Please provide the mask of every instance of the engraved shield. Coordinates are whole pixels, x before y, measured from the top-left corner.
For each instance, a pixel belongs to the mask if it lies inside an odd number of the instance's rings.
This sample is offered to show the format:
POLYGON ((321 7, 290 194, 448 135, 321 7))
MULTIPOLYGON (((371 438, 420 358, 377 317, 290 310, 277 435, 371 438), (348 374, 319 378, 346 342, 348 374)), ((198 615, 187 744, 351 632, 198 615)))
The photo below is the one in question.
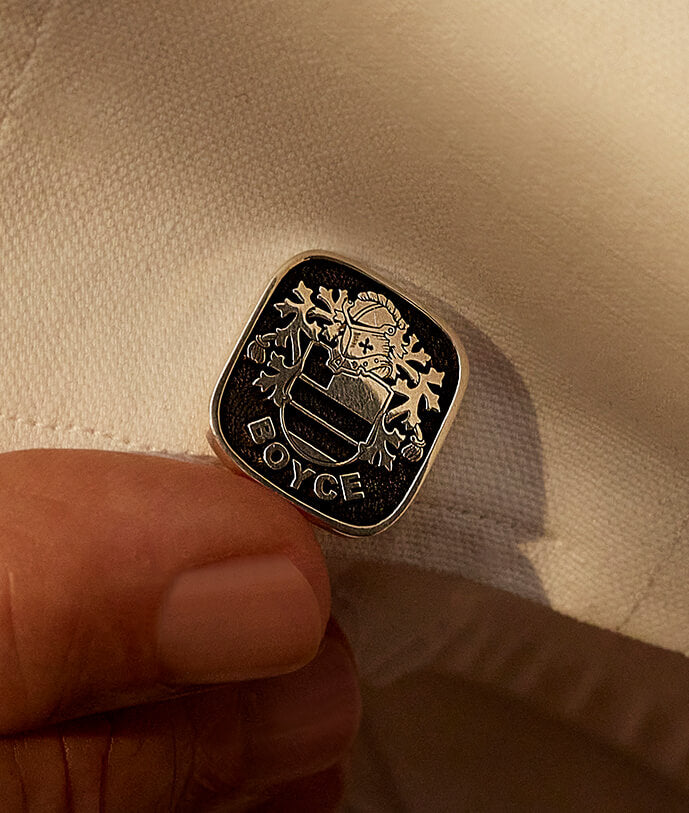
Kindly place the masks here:
POLYGON ((358 459, 361 445, 370 441, 376 423, 382 420, 393 394, 391 388, 374 375, 362 375, 350 372, 333 372, 328 363, 331 358, 331 348, 318 342, 311 342, 304 354, 302 370, 289 387, 287 401, 281 410, 282 427, 289 442, 299 454, 317 464, 328 466, 339 466, 358 459))

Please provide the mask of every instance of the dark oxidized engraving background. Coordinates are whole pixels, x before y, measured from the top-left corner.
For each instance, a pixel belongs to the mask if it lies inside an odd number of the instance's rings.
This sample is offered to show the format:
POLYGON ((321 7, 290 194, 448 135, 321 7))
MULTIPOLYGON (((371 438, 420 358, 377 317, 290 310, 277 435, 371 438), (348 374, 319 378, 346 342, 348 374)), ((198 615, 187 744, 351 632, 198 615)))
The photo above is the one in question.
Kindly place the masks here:
POLYGON ((364 528, 379 525, 397 512, 425 465, 458 389, 460 372, 456 348, 449 336, 426 315, 384 285, 348 265, 329 258, 313 257, 300 262, 279 281, 239 353, 218 401, 218 424, 225 441, 238 457, 280 489, 308 507, 346 525, 364 528), (391 391, 394 385, 403 393, 414 387, 414 381, 380 367, 375 378, 348 374, 347 366, 339 369, 338 385, 351 381, 354 387, 370 387, 373 403, 380 392, 382 411, 395 418, 386 421, 386 433, 397 428, 391 443, 385 443, 383 454, 369 454, 370 460, 360 458, 340 464, 358 453, 351 441, 364 441, 373 415, 373 407, 367 420, 321 389, 332 376, 327 364, 348 363, 339 351, 346 339, 355 352, 363 355, 355 364, 363 365, 367 351, 375 355, 382 329, 344 325, 317 316, 326 301, 318 297, 321 290, 330 291, 330 311, 339 302, 358 303, 358 312, 371 314, 376 302, 358 302, 373 295, 407 323, 406 342, 413 334, 411 377, 424 375, 429 382, 429 400, 420 399, 417 431, 405 421, 408 397, 392 390, 384 404, 383 382, 391 391), (299 332, 298 355, 287 339, 284 347, 264 336, 273 337, 294 318, 280 303, 303 304, 305 289, 316 306, 309 317, 311 335, 299 332), (283 468, 273 469, 265 462, 264 453, 270 442, 253 436, 248 425, 270 418, 276 434, 275 441, 288 450, 290 460, 283 468), (274 385, 278 368, 291 366, 296 358, 303 373, 290 381, 281 407, 274 400, 280 396, 274 385), (313 472, 295 488, 295 470, 313 472), (346 500, 341 478, 354 485, 346 500), (314 487, 316 479, 323 474, 321 496, 314 487), (313 441, 314 450, 299 441, 313 441), (316 333, 324 339, 314 343, 316 333), (271 368, 271 355, 277 366, 271 368))

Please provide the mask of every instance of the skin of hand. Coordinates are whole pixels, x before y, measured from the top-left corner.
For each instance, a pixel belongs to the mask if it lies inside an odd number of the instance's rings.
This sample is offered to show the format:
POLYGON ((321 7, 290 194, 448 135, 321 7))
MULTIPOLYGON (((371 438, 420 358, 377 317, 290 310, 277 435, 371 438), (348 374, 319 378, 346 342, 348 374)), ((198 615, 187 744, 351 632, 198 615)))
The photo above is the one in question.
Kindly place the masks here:
POLYGON ((335 810, 343 790, 344 766, 359 724, 360 706, 355 665, 344 637, 331 620, 329 584, 324 560, 308 523, 289 505, 252 482, 220 467, 150 456, 90 451, 35 450, 0 454, 0 810, 146 811, 151 810, 335 810))

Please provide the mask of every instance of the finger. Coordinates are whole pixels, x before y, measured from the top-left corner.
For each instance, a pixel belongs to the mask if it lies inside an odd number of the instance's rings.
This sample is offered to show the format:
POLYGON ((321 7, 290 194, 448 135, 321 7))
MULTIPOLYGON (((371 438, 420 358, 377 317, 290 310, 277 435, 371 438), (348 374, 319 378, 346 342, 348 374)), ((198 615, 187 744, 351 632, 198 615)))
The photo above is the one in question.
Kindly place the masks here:
POLYGON ((251 807, 252 813, 303 813, 303 811, 318 811, 318 813, 334 813, 339 810, 346 787, 346 762, 341 762, 322 772, 286 783, 270 790, 266 799, 251 807))
MULTIPOLYGON (((70 722, 20 738, 0 739, 0 802, 3 810, 50 810, 159 811, 244 810, 288 798, 308 800, 310 810, 334 809, 343 788, 340 764, 346 757, 358 727, 360 706, 354 663, 338 632, 330 632, 314 662, 296 673, 252 684, 232 684, 187 697, 70 722)), ((280 806, 265 809, 299 809, 280 806)))
POLYGON ((0 455, 0 686, 0 732, 14 731, 87 712, 132 704, 159 697, 171 687, 259 678, 293 670, 308 662, 317 651, 329 613, 329 585, 323 558, 308 524, 293 508, 264 489, 221 468, 147 456, 83 451, 40 450, 0 455))

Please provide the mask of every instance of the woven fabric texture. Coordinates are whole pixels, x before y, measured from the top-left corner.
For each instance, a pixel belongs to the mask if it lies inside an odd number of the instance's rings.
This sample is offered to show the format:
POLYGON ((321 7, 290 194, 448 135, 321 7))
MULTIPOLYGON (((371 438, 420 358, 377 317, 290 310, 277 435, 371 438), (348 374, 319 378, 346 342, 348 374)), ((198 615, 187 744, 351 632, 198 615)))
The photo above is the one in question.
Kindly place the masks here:
POLYGON ((461 574, 538 600, 577 618, 689 654, 687 453, 689 449, 689 20, 684 2, 463 3, 452 0, 412 5, 401 0, 188 2, 3 0, 0 14, 0 448, 84 446, 190 455, 206 454, 207 398, 244 321, 270 276, 289 256, 312 247, 333 250, 379 269, 450 320, 466 343, 473 369, 463 411, 416 505, 390 533, 369 541, 323 540, 341 573, 349 562, 407 563, 422 570, 461 574))

